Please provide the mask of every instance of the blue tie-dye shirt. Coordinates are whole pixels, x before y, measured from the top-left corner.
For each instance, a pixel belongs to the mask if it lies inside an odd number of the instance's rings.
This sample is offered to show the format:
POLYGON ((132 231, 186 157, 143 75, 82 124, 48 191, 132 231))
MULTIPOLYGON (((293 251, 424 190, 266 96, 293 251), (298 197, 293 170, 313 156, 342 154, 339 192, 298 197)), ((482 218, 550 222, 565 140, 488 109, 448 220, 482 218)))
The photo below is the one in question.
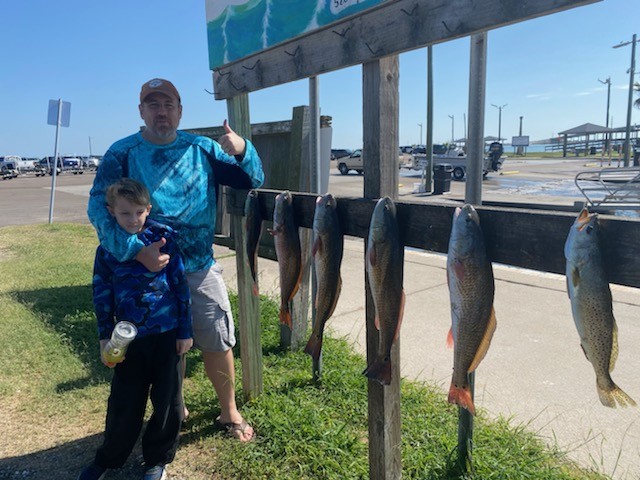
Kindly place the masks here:
POLYGON ((213 251, 216 217, 216 191, 219 184, 246 189, 260 187, 265 179, 261 161, 253 145, 247 140, 244 157, 226 155, 217 142, 207 137, 193 135, 178 130, 176 140, 169 145, 156 145, 145 140, 139 132, 113 144, 106 153, 99 166, 91 192, 88 207, 88 215, 97 232, 102 246, 120 261, 132 260, 144 245, 136 235, 131 235, 119 227, 106 208, 105 191, 109 185, 124 177, 130 177, 143 183, 150 191, 152 208, 150 218, 172 227, 179 232, 177 240, 188 273, 208 268, 214 263, 213 251))
POLYGON ((145 228, 137 236, 144 245, 148 245, 164 237, 167 241, 161 251, 170 255, 170 260, 167 266, 158 272, 150 272, 140 263, 134 260, 120 262, 100 245, 97 249, 94 264, 93 287, 93 301, 97 320, 99 336, 101 340, 110 338, 116 321, 126 320, 136 325, 138 329, 137 338, 177 329, 177 339, 192 338, 192 321, 190 307, 190 294, 182 259, 174 240, 176 232, 171 228, 148 219, 145 228))

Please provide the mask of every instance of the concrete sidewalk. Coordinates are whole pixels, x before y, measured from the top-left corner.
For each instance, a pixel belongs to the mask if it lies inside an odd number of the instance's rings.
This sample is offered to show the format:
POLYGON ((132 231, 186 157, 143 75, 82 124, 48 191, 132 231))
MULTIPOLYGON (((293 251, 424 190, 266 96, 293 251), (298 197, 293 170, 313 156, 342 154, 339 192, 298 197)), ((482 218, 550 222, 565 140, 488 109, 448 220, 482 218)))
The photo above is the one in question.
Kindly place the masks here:
MULTIPOLYGON (((617 479, 640 479, 640 408, 610 409, 601 405, 597 396, 594 371, 581 350, 567 295, 564 276, 543 273, 493 264, 496 283, 495 307, 498 326, 489 352, 476 372, 475 405, 493 417, 503 416, 511 420, 512 425, 525 425, 549 443, 557 445, 583 466, 596 469, 617 479)), ((402 376, 440 385, 446 398, 452 372, 453 352, 445 347, 445 339, 450 326, 450 308, 446 276, 446 256, 407 249, 405 255, 404 285, 406 302, 400 342, 402 376)), ((364 272, 363 239, 346 239, 342 268, 343 290, 333 317, 328 322, 329 335, 347 338, 357 352, 365 354, 364 272)), ((640 289, 612 285, 614 309, 619 331, 619 357, 613 377, 617 384, 635 400, 640 403, 640 357, 636 351, 640 341, 640 289)), ((259 258, 260 292, 279 299, 277 262, 259 258)), ((234 253, 225 247, 215 246, 216 257, 225 269, 225 278, 230 289, 237 290, 234 253)))

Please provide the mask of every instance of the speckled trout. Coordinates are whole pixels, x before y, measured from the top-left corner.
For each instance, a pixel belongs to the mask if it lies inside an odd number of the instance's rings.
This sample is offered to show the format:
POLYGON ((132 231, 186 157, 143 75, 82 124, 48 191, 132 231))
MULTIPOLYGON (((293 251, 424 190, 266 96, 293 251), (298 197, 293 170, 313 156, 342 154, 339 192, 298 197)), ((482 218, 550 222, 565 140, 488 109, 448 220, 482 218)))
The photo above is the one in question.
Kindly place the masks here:
POLYGON ((292 327, 292 322, 289 304, 299 289, 302 273, 301 248, 298 227, 295 221, 293 207, 293 199, 289 191, 284 191, 276 196, 273 218, 273 229, 269 230, 274 239, 276 253, 279 269, 279 278, 281 297, 281 304, 279 317, 282 324, 292 327))
POLYGON ((317 198, 316 203, 313 224, 314 238, 312 252, 314 262, 317 287, 315 305, 315 324, 305 350, 314 360, 318 360, 321 352, 324 328, 327 321, 333 314, 340 295, 342 284, 340 273, 341 264, 343 256, 344 240, 337 212, 337 202, 330 193, 317 198))
POLYGON ((475 415, 475 408, 470 390, 468 374, 475 370, 488 351, 496 326, 495 312, 493 307, 494 295, 494 280, 491 263, 486 253, 484 239, 477 212, 471 205, 467 204, 460 208, 455 208, 447 258, 447 278, 450 295, 452 325, 447 341, 447 345, 454 347, 454 363, 452 379, 448 396, 448 401, 468 410, 471 414, 475 415))
POLYGON ((389 385, 391 380, 391 348, 399 333, 403 315, 405 296, 403 288, 403 270, 404 248, 400 241, 396 215, 396 206, 389 197, 384 197, 378 201, 371 218, 366 255, 366 270, 375 308, 375 325, 379 332, 379 346, 375 357, 363 373, 368 377, 375 380, 384 385, 389 385))
POLYGON ((249 264, 253 281, 253 294, 258 297, 257 261, 259 244, 262 227, 262 218, 257 190, 250 190, 247 195, 244 206, 246 239, 245 249, 249 264))
POLYGON ((574 322, 577 328, 582 349, 587 359, 593 366, 596 376, 597 391, 602 405, 609 407, 636 405, 635 401, 615 384, 610 375, 614 367, 618 354, 617 328, 612 308, 612 298, 610 288, 605 275, 599 237, 600 228, 597 214, 589 214, 586 208, 581 211, 571 228, 565 244, 567 290, 569 295, 574 322))

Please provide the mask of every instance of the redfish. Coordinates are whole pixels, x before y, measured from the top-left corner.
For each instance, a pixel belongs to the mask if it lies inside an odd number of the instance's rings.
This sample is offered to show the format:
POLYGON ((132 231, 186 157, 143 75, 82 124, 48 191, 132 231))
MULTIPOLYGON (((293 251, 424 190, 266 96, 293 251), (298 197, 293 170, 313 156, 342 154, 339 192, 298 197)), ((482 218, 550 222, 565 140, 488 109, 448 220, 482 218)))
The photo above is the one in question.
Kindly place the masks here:
POLYGON ((378 350, 374 358, 363 373, 368 377, 375 380, 384 385, 389 385, 391 380, 391 350, 393 344, 398 337, 403 315, 405 300, 405 296, 403 288, 403 270, 404 248, 400 240, 396 216, 396 206, 389 197, 384 197, 378 201, 371 218, 366 255, 366 270, 375 309, 375 325, 379 332, 379 341, 378 350))
POLYGON ((467 204, 460 208, 455 209, 447 257, 447 278, 450 295, 452 326, 446 343, 454 348, 454 363, 452 379, 448 396, 448 401, 468 410, 471 414, 475 415, 475 408, 471 394, 468 375, 475 370, 488 351, 496 326, 495 312, 493 307, 494 295, 494 280, 491 263, 487 255, 478 215, 473 206, 467 204))
POLYGON ((324 328, 327 321, 333 314, 340 295, 342 284, 340 272, 344 246, 344 240, 336 208, 338 203, 330 193, 316 199, 316 203, 313 224, 314 239, 312 251, 314 260, 317 288, 315 306, 315 322, 313 330, 304 351, 317 361, 321 352, 324 328))
POLYGON ((262 218, 257 190, 250 190, 247 195, 244 208, 245 218, 245 225, 246 239, 245 248, 250 268, 253 281, 253 294, 258 297, 257 261, 259 244, 262 228, 262 218))
POLYGON ((293 204, 293 199, 289 191, 284 191, 276 196, 273 218, 273 228, 269 231, 274 237, 275 248, 279 269, 279 278, 281 298, 281 303, 279 316, 281 324, 292 327, 292 322, 289 304, 297 292, 301 283, 302 269, 301 247, 297 224, 294 217, 293 204))

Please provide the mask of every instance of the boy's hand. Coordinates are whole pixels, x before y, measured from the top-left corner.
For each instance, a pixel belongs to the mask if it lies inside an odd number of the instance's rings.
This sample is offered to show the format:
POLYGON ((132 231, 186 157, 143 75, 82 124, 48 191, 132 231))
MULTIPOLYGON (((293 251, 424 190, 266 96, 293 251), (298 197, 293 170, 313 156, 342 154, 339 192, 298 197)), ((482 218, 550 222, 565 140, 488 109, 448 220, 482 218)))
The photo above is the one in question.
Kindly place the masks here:
POLYGON ((138 253, 135 258, 135 259, 152 272, 158 272, 168 265, 170 259, 169 255, 160 251, 160 250, 166 243, 166 238, 161 238, 161 239, 149 245, 143 247, 138 253))
MULTIPOLYGON (((109 341, 108 339, 103 339, 105 340, 100 340, 100 354, 102 363, 109 368, 114 368, 116 365, 116 363, 107 362, 104 358, 103 354, 106 346, 109 341)), ((124 356, 123 359, 121 360, 124 360, 124 356)))
POLYGON ((193 341, 192 337, 187 339, 180 339, 176 340, 176 350, 178 355, 182 355, 189 351, 193 345, 193 341))

